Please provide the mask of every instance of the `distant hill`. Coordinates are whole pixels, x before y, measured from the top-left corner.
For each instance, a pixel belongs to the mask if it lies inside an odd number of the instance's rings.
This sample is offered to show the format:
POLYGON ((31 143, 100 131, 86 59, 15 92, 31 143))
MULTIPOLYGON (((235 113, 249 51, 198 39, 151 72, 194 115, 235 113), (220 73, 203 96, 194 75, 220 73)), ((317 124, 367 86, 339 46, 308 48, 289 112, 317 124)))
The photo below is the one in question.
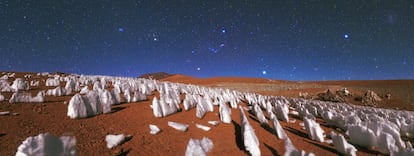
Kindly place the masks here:
POLYGON ((174 75, 176 74, 172 74, 164 72, 157 72, 155 73, 149 73, 139 76, 139 78, 153 79, 158 80, 173 76, 174 75))

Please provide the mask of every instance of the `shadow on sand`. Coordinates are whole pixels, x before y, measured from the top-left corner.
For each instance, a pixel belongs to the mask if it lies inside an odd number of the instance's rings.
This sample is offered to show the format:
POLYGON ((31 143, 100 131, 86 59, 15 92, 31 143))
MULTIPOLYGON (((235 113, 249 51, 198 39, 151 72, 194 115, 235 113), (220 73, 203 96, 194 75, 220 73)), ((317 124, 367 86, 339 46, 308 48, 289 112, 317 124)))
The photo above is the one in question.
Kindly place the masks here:
POLYGON ((119 106, 117 107, 113 107, 111 112, 107 114, 110 114, 115 113, 124 109, 128 107, 119 106))
POLYGON ((279 156, 280 154, 276 151, 278 150, 276 150, 272 147, 265 143, 264 142, 265 147, 269 149, 271 152, 273 156, 279 156))
POLYGON ((120 152, 115 155, 118 156, 127 156, 128 154, 131 150, 131 149, 124 150, 122 148, 120 152))
POLYGON ((241 126, 236 122, 233 120, 232 119, 232 123, 234 126, 235 135, 236 143, 239 149, 243 151, 247 154, 249 154, 246 150, 244 144, 243 135, 241 130, 241 126))

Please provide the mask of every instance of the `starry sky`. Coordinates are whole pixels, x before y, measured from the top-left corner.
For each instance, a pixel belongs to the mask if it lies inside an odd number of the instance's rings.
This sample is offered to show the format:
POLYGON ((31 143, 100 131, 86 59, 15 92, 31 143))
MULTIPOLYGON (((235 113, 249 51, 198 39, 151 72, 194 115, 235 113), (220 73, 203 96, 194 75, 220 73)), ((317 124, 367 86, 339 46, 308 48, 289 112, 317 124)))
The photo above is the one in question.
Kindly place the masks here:
POLYGON ((414 1, 389 0, 385 1, 371 1, 349 0, 345 1, 261 0, 141 0, 1 0, 0 5, 0 71, 41 71, 122 76, 134 76, 159 71, 183 74, 198 77, 232 76, 253 77, 289 80, 407 79, 414 79, 414 1))

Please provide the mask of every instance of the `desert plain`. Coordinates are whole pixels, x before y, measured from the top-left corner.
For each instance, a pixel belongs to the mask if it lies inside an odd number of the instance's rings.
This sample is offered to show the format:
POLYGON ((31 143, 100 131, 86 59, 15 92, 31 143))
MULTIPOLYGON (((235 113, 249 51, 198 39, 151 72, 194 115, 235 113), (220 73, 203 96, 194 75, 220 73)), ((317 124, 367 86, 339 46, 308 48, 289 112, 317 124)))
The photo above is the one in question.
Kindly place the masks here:
MULTIPOLYGON (((206 137, 210 138, 215 146, 206 155, 249 155, 244 146, 241 131, 240 115, 238 109, 231 109, 231 123, 220 123, 216 125, 210 125, 207 121, 220 121, 219 110, 216 105, 213 112, 209 112, 201 119, 196 117, 196 109, 184 110, 180 103, 181 111, 164 117, 155 117, 151 105, 154 97, 159 97, 159 92, 155 91, 148 95, 148 100, 126 103, 122 95, 120 104, 113 105, 110 113, 78 119, 71 119, 67 115, 69 101, 77 92, 73 92, 68 95, 58 96, 45 95, 43 103, 12 103, 8 102, 14 92, 1 92, 5 99, 0 102, 0 112, 9 112, 9 114, 0 116, 0 155, 14 155, 19 145, 28 137, 37 135, 41 133, 49 133, 56 136, 76 136, 76 147, 77 155, 184 155, 190 138, 199 139, 206 137), (123 134, 132 136, 121 144, 111 149, 107 148, 105 138, 106 134, 123 134), (175 130, 167 125, 168 121, 189 124, 188 130, 184 132, 175 130), (150 134, 149 124, 157 125, 162 131, 155 135, 150 134), (207 131, 197 128, 195 124, 210 126, 211 130, 207 131)), ((331 100, 322 98, 329 91, 337 102, 368 107, 407 111, 414 111, 414 80, 361 80, 339 81, 291 81, 256 78, 228 77, 198 78, 177 74, 154 73, 143 76, 162 82, 180 83, 212 88, 219 88, 252 93, 268 96, 283 96, 287 98, 302 98, 310 100, 331 100), (381 100, 372 102, 363 101, 367 91, 374 91, 381 100), (346 95, 338 94, 345 89, 350 93, 346 95)), ((288 117, 296 121, 290 122, 279 121, 283 129, 296 148, 319 155, 336 155, 340 154, 330 142, 320 142, 310 139, 306 131, 303 127, 303 120, 296 115, 290 113, 288 117)), ((237 104, 244 108, 247 117, 259 141, 259 147, 262 155, 283 155, 286 149, 284 141, 277 137, 272 126, 263 126, 254 114, 249 111, 249 104, 245 99, 237 104)), ((26 81, 39 81, 39 86, 32 86, 27 90, 18 92, 28 92, 34 96, 40 91, 56 88, 56 86, 46 86, 45 81, 53 75, 69 75, 64 73, 39 74, 31 72, 0 72, 0 77, 12 73, 16 75, 5 80, 11 85, 16 78, 21 78, 26 81)), ((346 134, 339 129, 329 125, 321 118, 317 116, 316 120, 327 136, 332 131, 342 134, 346 134)), ((369 149, 355 145, 357 150, 356 155, 376 155, 381 154, 378 149, 369 149)), ((404 142, 414 143, 414 139, 403 137, 404 142)), ((67 82, 61 81, 59 86, 64 87, 67 82)), ((266 118, 270 121, 270 117, 265 113, 266 118)), ((181 95, 181 100, 186 96, 181 95)), ((92 89, 93 85, 87 86, 92 89)))

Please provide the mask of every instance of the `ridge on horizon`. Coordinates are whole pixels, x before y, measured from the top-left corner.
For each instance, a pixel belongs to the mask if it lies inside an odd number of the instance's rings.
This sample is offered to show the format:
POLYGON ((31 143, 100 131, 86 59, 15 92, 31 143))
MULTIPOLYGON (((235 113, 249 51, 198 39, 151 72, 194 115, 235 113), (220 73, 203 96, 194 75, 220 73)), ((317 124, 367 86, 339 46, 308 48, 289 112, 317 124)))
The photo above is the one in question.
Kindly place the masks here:
MULTIPOLYGON (((174 76, 181 76, 186 78, 201 79, 207 80, 210 79, 250 79, 265 80, 270 81, 268 80, 279 81, 301 82, 329 82, 344 81, 348 82, 357 81, 410 81, 414 80, 414 79, 404 79, 400 78, 388 79, 339 79, 317 80, 299 80, 279 79, 267 78, 259 77, 237 76, 223 76, 223 75, 208 77, 200 77, 183 74, 179 73, 157 72, 151 72, 153 73, 149 73, 143 74, 138 76, 138 78, 149 78, 149 76, 154 76, 151 78, 158 80, 159 80, 174 76)), ((54 71, 0 71, 0 72, 21 73, 38 73, 47 72, 53 74, 69 74, 90 75, 99 75, 116 76, 129 77, 133 77, 135 76, 130 76, 119 74, 102 74, 82 73, 54 71)))

